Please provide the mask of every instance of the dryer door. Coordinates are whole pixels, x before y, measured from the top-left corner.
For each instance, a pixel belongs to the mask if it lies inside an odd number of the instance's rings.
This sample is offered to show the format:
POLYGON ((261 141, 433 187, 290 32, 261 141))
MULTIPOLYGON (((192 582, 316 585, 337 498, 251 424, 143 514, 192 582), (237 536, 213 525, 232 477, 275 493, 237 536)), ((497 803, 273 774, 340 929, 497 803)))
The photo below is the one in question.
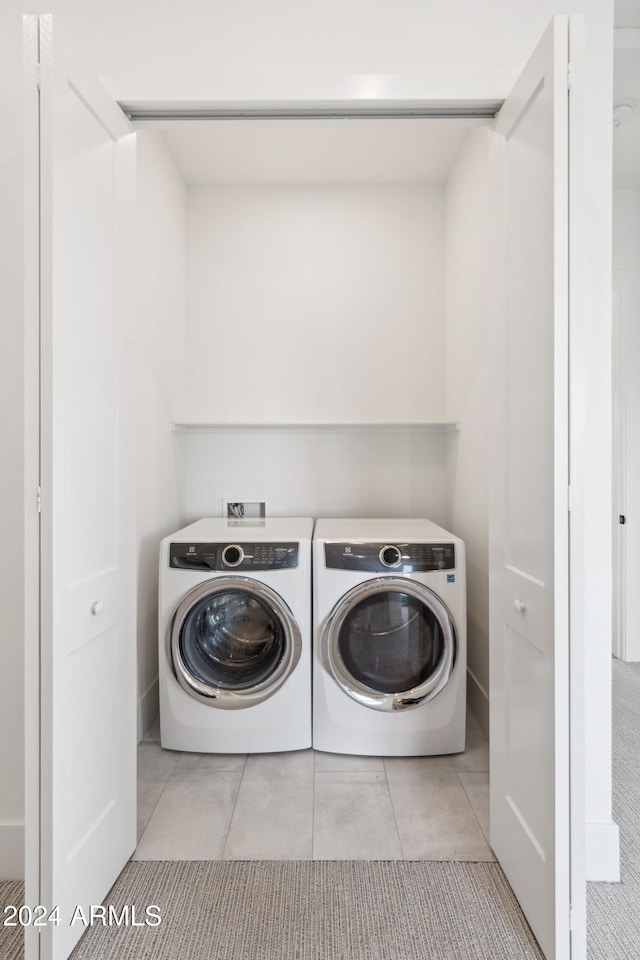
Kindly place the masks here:
POLYGON ((362 705, 382 711, 397 711, 417 706, 435 697, 446 685, 454 665, 456 652, 456 635, 453 620, 445 604, 435 593, 422 584, 402 578, 384 577, 366 581, 346 593, 334 608, 326 623, 321 636, 321 655, 325 667, 344 691, 362 705))
POLYGON ((219 708, 234 709, 252 706, 265 700, 281 687, 298 663, 301 652, 301 633, 290 609, 280 596, 266 585, 249 578, 237 576, 219 578, 202 583, 184 597, 173 619, 170 637, 171 657, 176 677, 184 689, 196 699, 219 708))

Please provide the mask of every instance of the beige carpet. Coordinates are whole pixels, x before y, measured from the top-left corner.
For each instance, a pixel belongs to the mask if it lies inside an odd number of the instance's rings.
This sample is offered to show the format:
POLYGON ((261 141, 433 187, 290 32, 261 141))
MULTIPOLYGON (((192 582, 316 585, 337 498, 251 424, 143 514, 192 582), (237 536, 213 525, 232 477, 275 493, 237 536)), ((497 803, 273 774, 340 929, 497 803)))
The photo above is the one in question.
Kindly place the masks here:
POLYGON ((118 916, 124 905, 135 905, 138 922, 149 905, 158 905, 162 919, 160 926, 90 927, 72 955, 73 960, 205 960, 386 960, 539 960, 542 956, 497 863, 449 863, 390 861, 254 861, 162 862, 129 862, 107 899, 118 916))
POLYGON ((0 882, 0 960, 23 960, 24 954, 24 936, 21 927, 6 927, 4 924, 10 915, 5 912, 5 907, 9 905, 20 907, 24 902, 24 884, 20 882, 0 882))
MULTIPOLYGON (((375 861, 253 861, 163 862, 129 862, 104 903, 114 906, 111 926, 91 926, 72 954, 75 960, 300 960, 540 960, 541 954, 499 866, 494 863, 375 861), (157 926, 144 925, 146 907, 158 906, 162 922, 157 926), (128 916, 129 925, 115 923, 128 916)), ((0 927, 0 960, 23 960, 23 938, 21 929, 0 927)), ((0 905, 23 903, 23 884, 0 884, 0 905)))

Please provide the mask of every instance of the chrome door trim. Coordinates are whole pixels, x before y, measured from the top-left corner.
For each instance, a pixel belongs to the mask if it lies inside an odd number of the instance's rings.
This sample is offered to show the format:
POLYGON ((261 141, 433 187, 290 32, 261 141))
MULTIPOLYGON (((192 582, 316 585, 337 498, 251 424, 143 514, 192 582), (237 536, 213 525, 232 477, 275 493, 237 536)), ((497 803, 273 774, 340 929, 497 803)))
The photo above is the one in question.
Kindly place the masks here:
POLYGON ((223 709, 240 709, 256 705, 268 699, 281 687, 296 667, 302 653, 302 639, 300 629, 291 610, 277 592, 260 581, 241 576, 224 576, 205 581, 188 592, 178 605, 169 625, 169 651, 175 677, 186 692, 200 702, 223 709), (203 683, 194 677, 184 663, 180 649, 180 640, 183 624, 194 605, 206 596, 214 596, 229 590, 242 590, 261 601, 271 608, 283 627, 285 648, 283 658, 269 678, 245 690, 230 690, 203 683))
POLYGON ((343 595, 331 612, 322 629, 320 641, 320 655, 324 667, 342 690, 361 705, 383 712, 399 711, 415 707, 437 696, 448 682, 455 663, 457 647, 457 636, 452 616, 443 600, 424 584, 401 577, 379 577, 362 582, 343 595), (338 647, 340 629, 346 617, 360 602, 380 592, 396 592, 411 596, 430 609, 437 619, 443 631, 444 650, 434 672, 422 683, 408 690, 391 693, 376 691, 357 680, 346 667, 338 647))

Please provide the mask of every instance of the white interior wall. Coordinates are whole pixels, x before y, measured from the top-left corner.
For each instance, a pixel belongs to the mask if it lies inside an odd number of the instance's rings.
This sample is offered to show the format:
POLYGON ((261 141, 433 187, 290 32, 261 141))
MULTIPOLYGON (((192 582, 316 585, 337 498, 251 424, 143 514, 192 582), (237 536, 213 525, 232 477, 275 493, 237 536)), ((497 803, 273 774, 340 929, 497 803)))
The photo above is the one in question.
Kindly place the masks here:
POLYGON ((489 132, 485 127, 470 130, 446 184, 446 348, 446 416, 458 421, 460 429, 450 448, 449 478, 451 529, 466 541, 468 606, 468 699, 470 707, 488 736, 489 718, 489 628, 488 495, 489 473, 488 446, 488 263, 486 239, 489 221, 488 194, 488 154, 489 132))
POLYGON ((443 256, 443 187, 411 184, 277 184, 189 188, 188 269, 189 419, 207 422, 371 422, 437 420, 442 417, 444 394, 443 348, 444 332, 443 256))
MULTIPOLYGON (((330 96, 504 97, 557 6, 557 0, 487 0, 480 8, 475 0, 459 0, 443 5, 375 0, 345 6, 342 0, 298 3, 282 0, 263 8, 221 0, 203 6, 198 0, 168 0, 160 12, 153 2, 51 0, 46 9, 61 19, 92 70, 104 78, 114 96, 130 100, 176 98, 300 96, 311 79, 330 96)), ((587 820, 610 819, 610 716, 606 691, 610 684, 608 628, 610 621, 610 492, 608 453, 610 448, 609 383, 601 361, 608 351, 610 303, 610 140, 612 0, 567 0, 562 11, 586 13, 585 179, 589 202, 586 212, 585 241, 589 285, 585 329, 585 420, 588 424, 581 464, 586 490, 580 521, 587 530, 585 549, 588 565, 580 600, 584 608, 586 664, 587 820)), ((0 219, 1 246, 14 252, 1 260, 8 277, 2 288, 7 305, 7 335, 3 358, 8 370, 21 370, 22 151, 19 97, 15 96, 21 77, 21 14, 33 8, 23 0, 8 0, 0 6, 0 89, 3 103, 2 178, 3 215, 0 219)), ((3 580, 16 630, 21 635, 21 541, 9 535, 14 550, 3 580)), ((23 508, 25 494, 14 482, 14 477, 3 477, 2 505, 12 531, 23 508)), ((18 736, 16 756, 0 801, 0 821, 9 814, 21 789, 21 760, 18 736)), ((10 459, 22 456, 16 438, 21 392, 18 388, 7 426, 5 451, 10 459)), ((0 700, 1 729, 21 730, 20 710, 14 696, 0 700)), ((0 636, 3 658, 13 656, 14 630, 0 636)), ((20 686, 20 663, 15 663, 14 691, 20 686)))
MULTIPOLYGON (((613 2, 597 0, 578 4, 585 16, 584 102, 579 105, 584 119, 584 199, 582 238, 584 293, 581 329, 572 329, 576 356, 580 356, 580 368, 572 369, 572 382, 580 394, 573 396, 571 441, 572 487, 577 480, 572 506, 572 524, 579 546, 572 553, 572 599, 574 635, 584 650, 584 802, 586 825, 586 875, 591 881, 614 877, 619 857, 618 829, 612 822, 611 735, 611 605, 612 583, 611 491, 611 229, 612 139, 611 106, 613 95, 613 2)), ((582 782, 572 783, 573 796, 583 799, 582 782)), ((568 2, 562 12, 571 12, 576 8, 568 2)))
POLYGON ((623 537, 625 560, 624 596, 624 615, 626 639, 625 660, 640 661, 640 592, 637 587, 640 576, 640 447, 637 440, 640 435, 640 326, 640 189, 614 189, 613 224, 613 288, 619 298, 619 348, 622 359, 620 382, 616 385, 624 399, 624 427, 623 440, 626 460, 624 482, 625 496, 618 506, 618 512, 625 514, 626 522, 622 530, 615 531, 623 537))
POLYGON ((420 428, 337 428, 254 428, 176 433, 176 461, 180 468, 183 517, 186 523, 204 516, 221 516, 223 498, 231 500, 264 500, 268 516, 355 517, 391 517, 426 516, 447 527, 447 435, 427 432, 420 428))
POLYGON ((138 211, 141 234, 138 267, 138 303, 136 337, 136 468, 137 500, 136 506, 138 595, 138 732, 139 738, 158 713, 157 599, 158 579, 158 546, 161 538, 180 526, 178 494, 172 435, 172 425, 178 409, 184 408, 186 376, 186 187, 160 135, 152 130, 138 136, 138 211))
MULTIPOLYGON (((346 184, 251 185, 189 188, 188 290, 189 419, 196 422, 283 424, 407 422, 442 418, 444 406, 444 193, 442 187, 419 184, 346 184)), ((427 516, 446 523, 446 437, 419 427, 320 427, 270 428, 188 432, 176 435, 177 462, 181 470, 182 510, 185 520, 221 513, 223 498, 265 500, 268 515, 353 516, 427 516)))
POLYGON ((4 30, 0 10, 0 107, 3 118, 3 130, 0 139, 0 328, 2 332, 2 346, 0 350, 0 432, 3 468, 0 472, 0 654, 2 665, 0 672, 0 842, 0 880, 22 878, 24 870, 24 701, 23 690, 24 668, 24 588, 23 555, 25 496, 33 509, 35 505, 35 490, 25 491, 24 454, 24 424, 23 249, 24 227, 21 144, 22 140, 22 100, 20 94, 22 71, 22 46, 15 43, 19 35, 15 27, 4 30))

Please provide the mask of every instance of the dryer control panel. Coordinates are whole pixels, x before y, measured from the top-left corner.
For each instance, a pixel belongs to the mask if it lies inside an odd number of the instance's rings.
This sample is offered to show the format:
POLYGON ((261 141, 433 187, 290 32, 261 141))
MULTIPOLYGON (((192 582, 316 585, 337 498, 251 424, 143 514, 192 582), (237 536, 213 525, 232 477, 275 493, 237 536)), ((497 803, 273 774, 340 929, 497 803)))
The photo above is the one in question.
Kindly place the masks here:
POLYGON ((294 568, 298 565, 299 544, 295 542, 260 542, 251 543, 245 542, 240 544, 231 542, 219 543, 170 543, 169 562, 170 567, 179 569, 223 571, 238 571, 247 572, 294 568))
POLYGON ((415 573, 455 569, 455 545, 451 543, 379 543, 351 541, 347 542, 325 542, 325 565, 327 569, 334 569, 373 572, 390 572, 415 573))

